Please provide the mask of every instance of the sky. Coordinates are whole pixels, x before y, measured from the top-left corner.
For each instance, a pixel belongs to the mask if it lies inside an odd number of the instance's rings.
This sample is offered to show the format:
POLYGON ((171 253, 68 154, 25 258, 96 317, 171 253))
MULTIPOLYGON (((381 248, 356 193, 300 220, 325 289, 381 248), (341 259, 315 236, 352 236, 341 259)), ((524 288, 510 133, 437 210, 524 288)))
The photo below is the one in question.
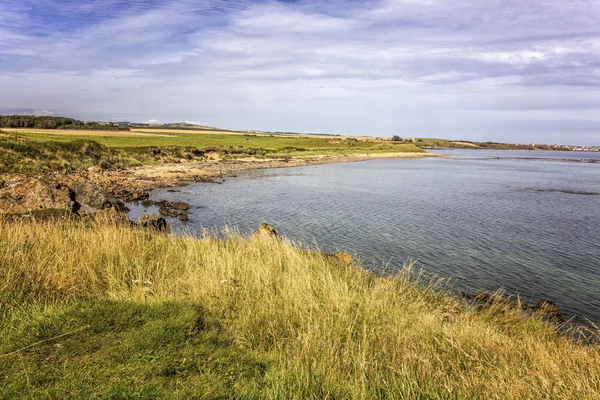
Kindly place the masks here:
POLYGON ((193 122, 224 128, 384 136, 431 137, 500 142, 600 145, 600 0, 344 0, 252 1, 196 0, 0 0, 0 114, 64 115, 86 120, 153 122, 193 122))

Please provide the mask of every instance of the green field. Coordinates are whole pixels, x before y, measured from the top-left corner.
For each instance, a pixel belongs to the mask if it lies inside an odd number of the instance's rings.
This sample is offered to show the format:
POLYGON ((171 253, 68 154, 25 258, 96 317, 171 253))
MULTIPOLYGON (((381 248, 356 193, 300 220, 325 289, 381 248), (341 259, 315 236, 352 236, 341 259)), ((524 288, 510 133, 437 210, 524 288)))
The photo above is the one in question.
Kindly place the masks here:
POLYGON ((404 152, 424 152, 412 144, 375 141, 371 142, 337 138, 331 139, 256 135, 179 133, 159 132, 147 134, 103 132, 77 133, 4 132, 0 131, 0 172, 27 172, 37 170, 55 171, 66 170, 76 170, 96 166, 103 168, 124 168, 132 166, 197 159, 202 159, 205 153, 212 152, 218 153, 224 158, 256 157, 267 158, 294 157, 329 155, 369 154, 404 152))
POLYGON ((144 136, 136 136, 124 134, 120 135, 85 134, 79 135, 69 135, 38 133, 19 133, 23 138, 43 142, 53 141, 66 142, 74 140, 93 140, 108 147, 125 149, 139 147, 185 147, 208 148, 252 148, 263 149, 283 153, 290 149, 299 149, 299 151, 325 151, 343 153, 360 153, 374 151, 387 151, 391 152, 404 151, 420 151, 411 145, 388 142, 374 141, 370 142, 332 138, 295 137, 281 136, 227 134, 181 133, 174 134, 167 131, 157 131, 156 134, 148 134, 144 136))

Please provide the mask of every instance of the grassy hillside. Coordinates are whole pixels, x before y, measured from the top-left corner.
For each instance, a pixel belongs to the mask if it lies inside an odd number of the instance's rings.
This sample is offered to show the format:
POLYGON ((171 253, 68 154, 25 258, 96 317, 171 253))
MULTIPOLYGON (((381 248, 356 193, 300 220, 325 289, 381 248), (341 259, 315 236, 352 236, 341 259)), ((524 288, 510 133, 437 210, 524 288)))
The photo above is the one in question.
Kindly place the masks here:
POLYGON ((335 257, 309 251, 277 238, 246 239, 233 235, 225 239, 171 238, 112 223, 59 222, 36 223, 0 221, 0 398, 279 398, 283 399, 330 398, 493 398, 512 399, 535 398, 600 398, 600 346, 577 344, 537 317, 529 318, 500 304, 480 310, 466 306, 434 286, 418 281, 406 270, 391 278, 378 278, 335 257))
POLYGON ((185 134, 167 135, 163 133, 149 134, 124 133, 120 134, 56 134, 29 132, 0 132, 0 172, 26 172, 39 169, 51 171, 80 169, 95 166, 106 168, 121 168, 138 165, 198 158, 206 152, 216 152, 225 157, 300 157, 304 156, 389 153, 400 152, 423 152, 412 144, 399 144, 336 139, 300 138, 243 135, 213 134, 185 134))

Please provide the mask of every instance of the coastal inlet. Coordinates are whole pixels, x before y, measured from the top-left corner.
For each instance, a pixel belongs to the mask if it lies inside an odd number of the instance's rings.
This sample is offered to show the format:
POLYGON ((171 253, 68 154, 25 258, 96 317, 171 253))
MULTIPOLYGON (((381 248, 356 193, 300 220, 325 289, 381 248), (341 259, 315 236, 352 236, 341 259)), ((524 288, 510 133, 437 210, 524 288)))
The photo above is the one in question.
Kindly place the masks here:
MULTIPOLYGON (((600 155, 573 152, 453 150, 447 152, 451 158, 391 159, 291 168, 236 172, 237 177, 226 177, 222 184, 194 184, 174 189, 156 189, 150 193, 152 199, 189 203, 189 222, 171 219, 174 230, 199 232, 205 228, 217 230, 230 225, 250 235, 262 221, 272 224, 285 236, 317 245, 327 252, 348 251, 376 271, 398 269, 406 260, 412 260, 428 274, 451 279, 457 289, 471 293, 504 289, 507 294, 518 294, 524 302, 533 304, 549 299, 569 315, 600 322, 600 231, 600 197, 588 193, 600 193, 600 164, 579 160, 600 155)), ((158 207, 131 207, 131 217, 158 211, 158 207)))

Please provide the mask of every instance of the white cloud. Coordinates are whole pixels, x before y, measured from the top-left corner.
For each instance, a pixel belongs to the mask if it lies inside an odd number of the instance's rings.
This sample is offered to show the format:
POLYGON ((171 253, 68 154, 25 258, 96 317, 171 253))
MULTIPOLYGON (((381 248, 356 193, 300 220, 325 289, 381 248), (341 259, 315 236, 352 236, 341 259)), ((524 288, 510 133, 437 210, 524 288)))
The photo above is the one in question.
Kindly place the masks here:
POLYGON ((24 8, 6 0, 0 2, 0 86, 6 95, 0 97, 0 107, 24 107, 62 111, 82 118, 99 119, 111 117, 144 120, 153 118, 165 121, 206 120, 208 124, 227 127, 388 135, 404 129, 418 135, 500 140, 514 132, 539 140, 541 127, 553 137, 560 137, 567 125, 549 124, 559 112, 567 121, 592 119, 590 123, 572 124, 575 137, 579 131, 583 140, 589 140, 589 128, 597 125, 587 111, 600 103, 600 56, 599 1, 589 0, 524 2, 515 0, 468 1, 416 0, 360 2, 292 2, 163 1, 150 8, 146 2, 95 2, 63 1, 24 2, 35 8, 54 4, 63 17, 75 12, 93 16, 90 24, 72 24, 76 28, 44 27, 24 8), (17 18, 24 20, 22 28, 5 22, 17 18))

